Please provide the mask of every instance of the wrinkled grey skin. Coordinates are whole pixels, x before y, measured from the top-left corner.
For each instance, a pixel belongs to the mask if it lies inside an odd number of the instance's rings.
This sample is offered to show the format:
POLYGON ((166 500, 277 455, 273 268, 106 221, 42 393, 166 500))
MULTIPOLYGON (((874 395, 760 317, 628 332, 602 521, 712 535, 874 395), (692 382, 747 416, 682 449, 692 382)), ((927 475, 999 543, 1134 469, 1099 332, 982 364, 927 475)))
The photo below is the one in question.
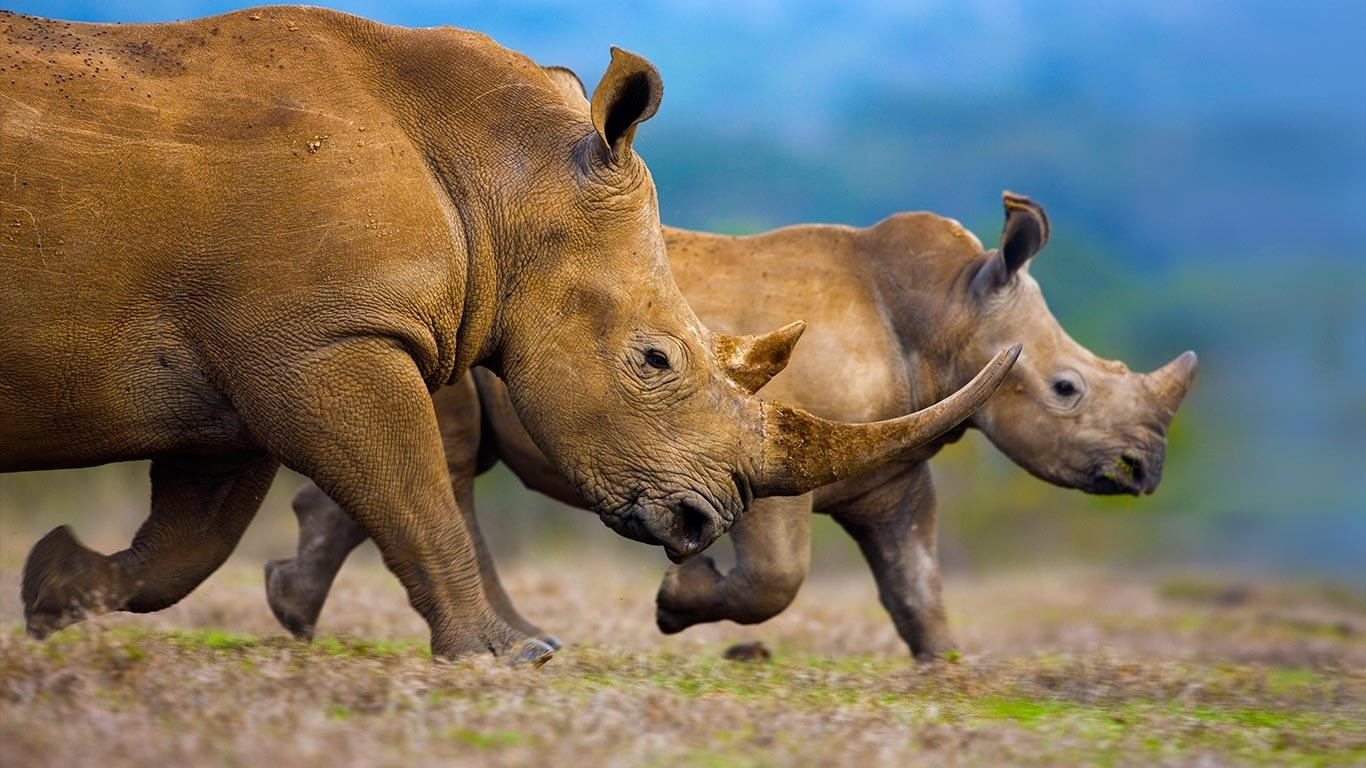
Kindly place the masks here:
MULTIPOLYGON (((750 624, 771 618, 789 605, 808 572, 811 511, 832 515, 858 543, 878 582, 880 598, 914 655, 923 660, 953 648, 940 593, 934 492, 927 460, 969 426, 980 429, 1018 464, 1049 482, 1094 493, 1152 493, 1162 476, 1167 427, 1194 377, 1196 358, 1188 351, 1158 371, 1145 375, 1094 355, 1071 339, 1052 316, 1026 265, 1047 240, 1049 224, 1041 208, 1024 198, 1006 194, 1007 219, 1000 249, 989 251, 953 220, 925 213, 898 214, 866 230, 829 226, 798 226, 754 237, 734 238, 666 229, 666 241, 676 277, 700 315, 715 327, 738 327, 797 313, 813 319, 800 356, 764 390, 829 417, 866 419, 927 403, 955 387, 1004 340, 1024 340, 1026 350, 1002 387, 964 427, 893 463, 799 497, 761 499, 731 531, 738 565, 723 575, 706 556, 669 569, 658 595, 658 624, 666 633, 722 618, 750 624), (742 294, 729 288, 756 274, 764 274, 762 291, 742 294)), ((444 395, 437 405, 443 425, 472 424, 482 416, 483 429, 452 427, 446 446, 454 487, 467 495, 474 475, 501 457, 529 487, 571 504, 581 504, 525 434, 498 378, 475 368, 480 403, 465 393, 444 395)), ((277 617, 298 636, 309 636, 333 576, 345 555, 365 537, 320 493, 307 488, 294 500, 302 531, 298 558, 268 564, 268 595, 277 617)), ((545 637, 514 610, 499 587, 499 608, 531 633, 545 637)), ((485 579, 495 585, 498 579, 485 553, 485 579)))

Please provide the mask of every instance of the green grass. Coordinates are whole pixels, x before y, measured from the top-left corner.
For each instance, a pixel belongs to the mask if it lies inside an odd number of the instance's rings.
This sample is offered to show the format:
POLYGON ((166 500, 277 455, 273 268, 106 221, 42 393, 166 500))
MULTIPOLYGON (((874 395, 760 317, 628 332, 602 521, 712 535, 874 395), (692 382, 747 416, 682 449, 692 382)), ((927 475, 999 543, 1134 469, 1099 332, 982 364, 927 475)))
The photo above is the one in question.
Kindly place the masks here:
POLYGON ((471 746, 482 749, 486 749, 516 746, 527 740, 522 734, 510 730, 480 731, 461 728, 452 728, 445 732, 448 736, 471 746))
MULTIPOLYGON (((998 583, 961 606, 969 652, 931 665, 915 665, 899 647, 851 652, 861 638, 889 631, 877 611, 830 614, 829 604, 808 604, 799 621, 767 628, 772 661, 745 664, 722 659, 727 633, 676 639, 618 633, 615 626, 569 646, 541 669, 511 669, 491 659, 433 665, 424 638, 399 601, 376 623, 370 601, 356 601, 353 623, 310 644, 295 641, 262 619, 258 583, 221 591, 210 609, 171 621, 113 616, 70 627, 41 642, 23 636, 17 616, 0 626, 0 762, 7 764, 320 764, 339 753, 386 765, 420 765, 436 759, 474 762, 721 766, 884 763, 889 755, 909 755, 924 764, 1102 765, 1173 764, 1335 766, 1366 762, 1366 687, 1361 632, 1305 631, 1313 622, 1358 624, 1313 598, 1280 601, 1273 584, 1258 584, 1249 604, 1200 611, 1197 597, 1152 601, 1158 583, 1089 592, 1093 585, 1033 583, 1009 600, 998 583), (366 636, 367 621, 390 629, 405 619, 408 627, 390 637, 366 636), (1121 614, 1113 594, 1135 598, 1146 609, 1121 614), (988 633, 998 644, 994 650, 977 650, 988 633)), ((610 593, 590 610, 614 622, 627 613, 610 593)), ((648 599, 628 610, 648 618, 648 599)))

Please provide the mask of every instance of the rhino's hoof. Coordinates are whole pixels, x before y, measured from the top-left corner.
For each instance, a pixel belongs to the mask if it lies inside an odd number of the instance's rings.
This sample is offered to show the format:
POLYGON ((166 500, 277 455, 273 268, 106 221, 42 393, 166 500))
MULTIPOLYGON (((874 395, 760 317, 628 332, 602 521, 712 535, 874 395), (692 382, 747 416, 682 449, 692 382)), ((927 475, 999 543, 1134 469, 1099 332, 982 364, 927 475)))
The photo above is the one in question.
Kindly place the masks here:
POLYGON ((520 666, 529 665, 533 668, 538 668, 550 660, 558 649, 539 639, 533 638, 527 638, 509 658, 509 664, 513 666, 520 666))
POLYGON ((81 545, 68 526, 63 525, 52 530, 36 543, 26 559, 21 582, 21 592, 28 634, 37 639, 42 639, 62 628, 86 618, 89 611, 99 604, 99 593, 91 591, 91 585, 100 586, 104 557, 81 545))
POLYGON ((556 636, 549 634, 543 634, 538 638, 554 651, 558 651, 563 647, 561 641, 556 636))
POLYGON ((316 621, 316 613, 310 619, 306 610, 301 610, 297 605, 299 598, 295 593, 293 581, 290 577, 288 569, 294 564, 293 559, 268 561, 264 567, 268 603, 277 621, 297 639, 310 643, 314 636, 316 621))
POLYGON ((37 611, 30 613, 26 611, 26 633, 31 637, 37 640, 43 640, 52 634, 67 626, 77 623, 87 618, 85 611, 77 607, 73 607, 67 611, 57 612, 45 612, 37 611))

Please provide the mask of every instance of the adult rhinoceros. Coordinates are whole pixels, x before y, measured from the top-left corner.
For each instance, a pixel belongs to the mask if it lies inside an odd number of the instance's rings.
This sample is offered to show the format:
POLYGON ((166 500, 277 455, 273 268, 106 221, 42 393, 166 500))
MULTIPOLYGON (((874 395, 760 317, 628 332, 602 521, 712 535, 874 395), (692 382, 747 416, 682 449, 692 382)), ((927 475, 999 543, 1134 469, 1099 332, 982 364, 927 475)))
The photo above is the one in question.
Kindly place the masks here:
POLYGON ((36 544, 25 565, 21 590, 30 632, 40 636, 96 611, 153 611, 177 602, 217 568, 233 549, 281 463, 312 477, 373 538, 429 626, 437 658, 487 652, 528 661, 544 660, 552 649, 504 619, 489 604, 450 483, 429 392, 482 362, 501 374, 528 432, 583 500, 619 533, 665 546, 677 561, 699 551, 728 528, 756 494, 797 493, 864 469, 952 427, 990 395, 1018 353, 1006 351, 965 391, 927 411, 871 426, 837 424, 754 399, 749 389, 782 367, 801 326, 754 338, 712 335, 689 309, 669 274, 650 175, 630 147, 638 124, 656 112, 663 89, 656 70, 640 57, 617 50, 588 110, 570 101, 539 66, 480 35, 453 29, 404 30, 317 8, 267 8, 176 24, 87 26, 0 13, 0 218, 0 471, 58 468, 151 458, 152 511, 128 549, 107 557, 86 549, 62 526, 36 544))
MULTIPOLYGON (((952 648, 941 597, 937 552, 935 499, 927 460, 970 426, 980 429, 1017 463, 1046 481, 1095 493, 1151 493, 1162 473, 1167 427, 1193 379, 1197 358, 1188 351, 1152 374, 1132 373, 1121 363, 1098 358, 1070 338, 1050 313, 1027 265, 1049 238, 1045 211, 1025 197, 1005 194, 1006 223, 998 249, 989 251, 956 221, 927 213, 899 213, 866 230, 837 226, 798 226, 750 237, 729 237, 665 228, 665 239, 675 276, 698 313, 715 328, 750 327, 797 314, 812 319, 803 352, 765 391, 831 418, 869 419, 930 402, 960 385, 1005 340, 1022 340, 1026 349, 998 392, 963 427, 885 466, 799 497, 763 499, 731 531, 738 564, 724 575, 705 556, 671 568, 657 595, 657 623, 666 633, 722 618, 752 624, 775 616, 790 603, 807 574, 810 558, 810 513, 829 513, 855 538, 873 571, 883 603, 912 652, 922 660, 952 648)), ((476 367, 473 380, 439 393, 436 401, 455 491, 468 499, 474 476, 502 458, 528 486, 569 503, 583 505, 527 437, 499 379, 476 367)), ((309 637, 337 569, 365 535, 316 488, 305 487, 294 500, 301 527, 298 557, 267 564, 268 598, 278 618, 298 636, 309 637)), ((540 632, 517 614, 498 584, 491 561, 479 541, 481 563, 500 612, 532 635, 540 632)))

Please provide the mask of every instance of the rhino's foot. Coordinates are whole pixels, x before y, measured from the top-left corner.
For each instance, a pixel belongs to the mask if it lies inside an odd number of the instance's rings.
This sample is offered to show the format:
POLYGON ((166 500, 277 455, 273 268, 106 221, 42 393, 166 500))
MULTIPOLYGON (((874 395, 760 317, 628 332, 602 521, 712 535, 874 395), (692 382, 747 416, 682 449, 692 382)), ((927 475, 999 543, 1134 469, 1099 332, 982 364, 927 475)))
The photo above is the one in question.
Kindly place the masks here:
POLYGON ((21 588, 28 633, 39 640, 66 626, 107 610, 105 597, 112 595, 115 587, 107 557, 90 550, 79 543, 67 525, 54 528, 33 547, 24 565, 21 588))
POLYGON ((490 627, 491 632, 474 634, 458 633, 442 633, 443 637, 433 634, 432 641, 432 657, 434 662, 444 664, 489 654, 514 667, 528 666, 538 668, 550 660, 554 655, 557 649, 540 639, 526 635, 517 630, 505 626, 501 628, 490 627))
POLYGON ((558 644, 554 646, 538 638, 529 638, 521 644, 520 648, 514 654, 509 657, 509 664, 513 666, 529 665, 533 668, 538 668, 550 660, 559 648, 558 644))
POLYGON ((554 635, 546 632, 523 618, 513 610, 510 615, 506 612, 500 610, 498 612, 510 626, 530 637, 535 638, 555 651, 562 649, 562 642, 554 635))
POLYGON ((656 622, 659 629, 666 634, 674 634, 695 624, 717 620, 724 600, 724 577, 718 572, 712 559, 704 554, 682 564, 670 567, 662 582, 656 598, 656 622))
MULTIPOLYGON (((299 579, 296 559, 269 560, 264 567, 268 603, 275 617, 295 638, 306 642, 313 640, 316 624, 324 601, 305 579, 299 579)), ((324 598, 327 590, 323 590, 324 598)))
POLYGON ((957 659, 959 653, 955 644, 945 632, 939 636, 932 638, 923 638, 912 647, 912 654, 915 661, 922 665, 931 664, 941 661, 952 661, 957 659))

